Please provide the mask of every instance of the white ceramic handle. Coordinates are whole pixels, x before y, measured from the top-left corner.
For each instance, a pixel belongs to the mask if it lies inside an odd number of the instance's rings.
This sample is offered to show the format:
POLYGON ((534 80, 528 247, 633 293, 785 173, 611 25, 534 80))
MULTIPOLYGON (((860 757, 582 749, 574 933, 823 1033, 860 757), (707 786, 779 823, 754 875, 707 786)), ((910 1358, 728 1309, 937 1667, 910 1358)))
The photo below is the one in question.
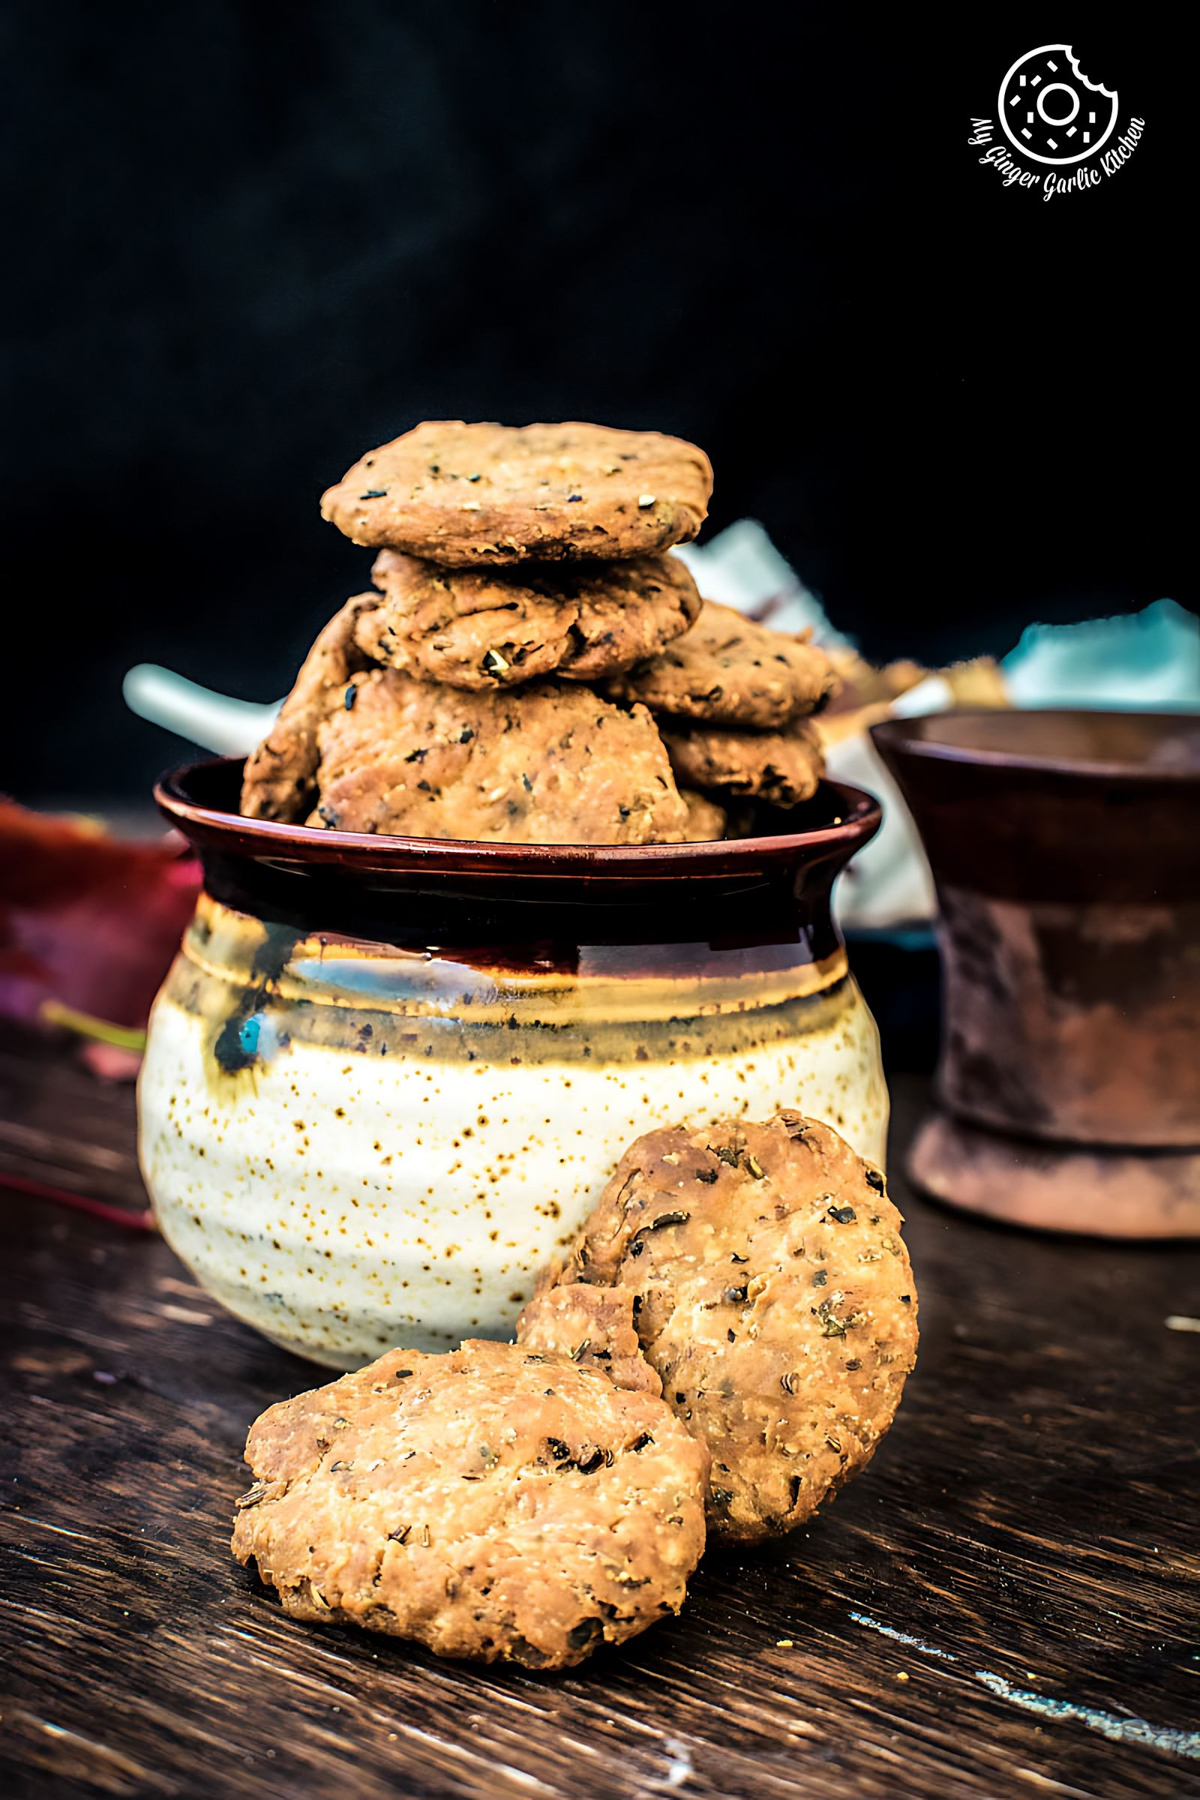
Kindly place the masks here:
POLYGON ((130 669, 123 680, 124 700, 134 713, 216 753, 235 756, 248 754, 269 731, 279 711, 279 704, 263 705, 241 701, 214 692, 156 664, 139 664, 130 669))

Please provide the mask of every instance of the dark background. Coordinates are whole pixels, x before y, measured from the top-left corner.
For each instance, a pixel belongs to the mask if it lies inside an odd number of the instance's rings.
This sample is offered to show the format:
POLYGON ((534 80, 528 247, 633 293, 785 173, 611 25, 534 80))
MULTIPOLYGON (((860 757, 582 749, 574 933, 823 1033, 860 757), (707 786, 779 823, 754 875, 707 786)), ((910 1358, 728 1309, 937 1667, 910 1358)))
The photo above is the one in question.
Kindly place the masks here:
POLYGON ((1139 11, 1111 30, 1086 12, 930 9, 914 22, 892 9, 510 4, 63 4, 5 10, 4 55, 11 210, 4 553, 11 651, 0 784, 26 800, 137 795, 185 746, 124 712, 119 679, 130 662, 152 659, 247 699, 279 696, 320 623, 368 578, 369 558, 319 520, 318 495, 361 451, 424 417, 581 418, 681 432, 710 451, 718 478, 710 528, 756 515, 868 655, 939 659, 1010 648, 1023 622, 1135 609, 1166 593, 1195 606, 1183 488, 1196 400, 1181 267, 1194 206, 1190 99, 1169 20, 1139 11), (1026 49, 1061 37, 1148 127, 1131 163, 1093 192, 1053 200, 1006 189, 966 145, 970 114, 992 114, 1002 73, 1026 49))

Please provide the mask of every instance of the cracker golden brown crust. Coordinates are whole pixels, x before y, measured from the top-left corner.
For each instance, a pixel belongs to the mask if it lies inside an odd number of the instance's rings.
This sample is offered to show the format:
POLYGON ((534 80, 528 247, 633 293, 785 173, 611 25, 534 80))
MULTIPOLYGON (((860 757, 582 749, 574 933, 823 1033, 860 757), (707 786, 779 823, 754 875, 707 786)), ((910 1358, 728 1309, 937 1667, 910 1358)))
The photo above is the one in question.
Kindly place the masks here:
POLYGON ((527 1304, 517 1320, 516 1339, 527 1349, 564 1355, 580 1367, 595 1367, 619 1387, 662 1396, 662 1381, 642 1355, 633 1315, 634 1292, 621 1287, 605 1287, 582 1283, 567 1283, 546 1289, 527 1304))
POLYGON ((708 1529, 720 1538, 749 1541, 794 1528, 868 1461, 895 1412, 917 1348, 917 1298, 897 1210, 887 1197, 883 1178, 827 1126, 784 1111, 766 1125, 724 1120, 699 1131, 673 1129, 650 1132, 630 1147, 564 1260, 543 1273, 538 1291, 563 1281, 632 1289, 637 1330, 644 1355, 662 1379, 664 1399, 712 1452, 708 1529))
POLYGON ((429 421, 364 456, 322 498, 322 514, 356 543, 376 547, 388 546, 450 566, 465 567, 543 560, 625 558, 655 553, 695 537, 705 518, 712 485, 712 471, 706 455, 688 442, 651 432, 631 432, 582 423, 539 424, 517 427, 457 421, 429 421))
POLYGON ((820 709, 836 686, 836 675, 826 654, 808 641, 757 624, 732 608, 705 600, 698 621, 689 632, 655 657, 606 683, 606 690, 616 698, 641 701, 657 712, 719 724, 777 730, 797 718, 820 709))
POLYGON ((775 806, 788 808, 812 797, 824 772, 824 762, 819 736, 810 723, 799 719, 778 733, 694 725, 679 730, 675 721, 659 718, 660 730, 679 784, 714 789, 733 795, 755 796, 775 806))
POLYGON ((407 671, 419 678, 471 689, 497 689, 554 672, 566 679, 590 681, 628 667, 681 635, 695 620, 702 604, 690 573, 677 557, 645 557, 610 564, 524 565, 517 569, 456 570, 386 549, 376 559, 372 577, 385 594, 384 606, 367 620, 369 636, 363 640, 373 659, 407 671))
POLYGON ((345 698, 318 726, 320 804, 310 823, 349 831, 522 843, 633 844, 682 841, 688 815, 653 721, 644 708, 618 710, 585 688, 552 681, 533 682, 515 693, 471 692, 426 684, 390 668, 353 676, 345 698))
POLYGON ((328 712, 341 703, 351 675, 367 667, 369 659, 356 640, 361 621, 381 605, 379 594, 365 593, 352 597, 322 630, 309 653, 269 735, 245 762, 240 808, 245 817, 290 821, 304 816, 316 796, 317 728, 328 712))
POLYGON ((447 1356, 394 1350, 363 1370, 268 1409, 250 1430, 246 1451, 255 1484, 239 1504, 231 1548, 242 1563, 254 1559, 263 1580, 276 1587, 287 1612, 308 1620, 350 1622, 417 1640, 439 1655, 557 1668, 576 1664, 601 1642, 620 1643, 681 1606, 687 1580, 703 1549, 707 1455, 657 1397, 621 1390, 594 1370, 512 1345, 471 1341, 447 1356))

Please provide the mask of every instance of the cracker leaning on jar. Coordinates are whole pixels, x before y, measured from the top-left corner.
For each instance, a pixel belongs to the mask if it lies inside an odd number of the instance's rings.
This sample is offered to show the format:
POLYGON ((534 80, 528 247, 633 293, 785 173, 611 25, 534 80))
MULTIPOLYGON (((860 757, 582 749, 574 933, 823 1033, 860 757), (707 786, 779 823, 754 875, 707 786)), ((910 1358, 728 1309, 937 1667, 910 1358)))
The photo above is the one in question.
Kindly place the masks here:
POLYGON ((538 1347, 554 1328, 544 1309, 546 1290, 574 1283, 626 1290, 643 1355, 662 1382, 664 1400, 713 1453, 707 1512, 712 1535, 747 1542, 793 1529, 867 1463, 896 1412, 917 1347, 917 1296, 897 1210, 887 1196, 883 1174, 862 1160, 830 1126, 785 1111, 763 1125, 725 1119, 696 1132, 678 1128, 648 1132, 627 1150, 599 1202, 561 1261, 542 1274, 537 1298, 517 1322, 520 1341, 538 1347))

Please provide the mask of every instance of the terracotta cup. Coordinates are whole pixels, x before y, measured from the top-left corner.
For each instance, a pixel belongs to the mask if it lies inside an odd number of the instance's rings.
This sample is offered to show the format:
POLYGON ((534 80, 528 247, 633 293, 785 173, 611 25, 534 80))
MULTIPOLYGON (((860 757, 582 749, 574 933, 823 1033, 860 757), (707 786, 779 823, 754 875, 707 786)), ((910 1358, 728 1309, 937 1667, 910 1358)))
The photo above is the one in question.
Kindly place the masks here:
POLYGON ((1062 1229, 1145 1236, 1200 1233, 1200 717, 1068 711, 965 711, 883 722, 871 734, 916 820, 937 884, 944 985, 942 1046, 936 1084, 940 1109, 913 1144, 912 1172, 935 1195, 996 1216, 1062 1229))
POLYGON ((141 1162, 164 1235, 212 1295, 276 1341, 335 1367, 364 1362, 396 1342, 440 1350, 469 1335, 507 1335, 540 1267, 583 1221, 628 1142, 654 1126, 731 1114, 760 1118, 792 1105, 831 1121, 866 1158, 883 1163, 888 1108, 875 1026, 850 973, 829 909, 832 879, 879 825, 878 803, 854 789, 827 783, 778 837, 660 847, 543 847, 378 837, 248 820, 235 814, 241 765, 226 760, 182 769, 159 784, 159 806, 201 852, 206 882, 184 944, 153 1010, 139 1092, 141 1162))

